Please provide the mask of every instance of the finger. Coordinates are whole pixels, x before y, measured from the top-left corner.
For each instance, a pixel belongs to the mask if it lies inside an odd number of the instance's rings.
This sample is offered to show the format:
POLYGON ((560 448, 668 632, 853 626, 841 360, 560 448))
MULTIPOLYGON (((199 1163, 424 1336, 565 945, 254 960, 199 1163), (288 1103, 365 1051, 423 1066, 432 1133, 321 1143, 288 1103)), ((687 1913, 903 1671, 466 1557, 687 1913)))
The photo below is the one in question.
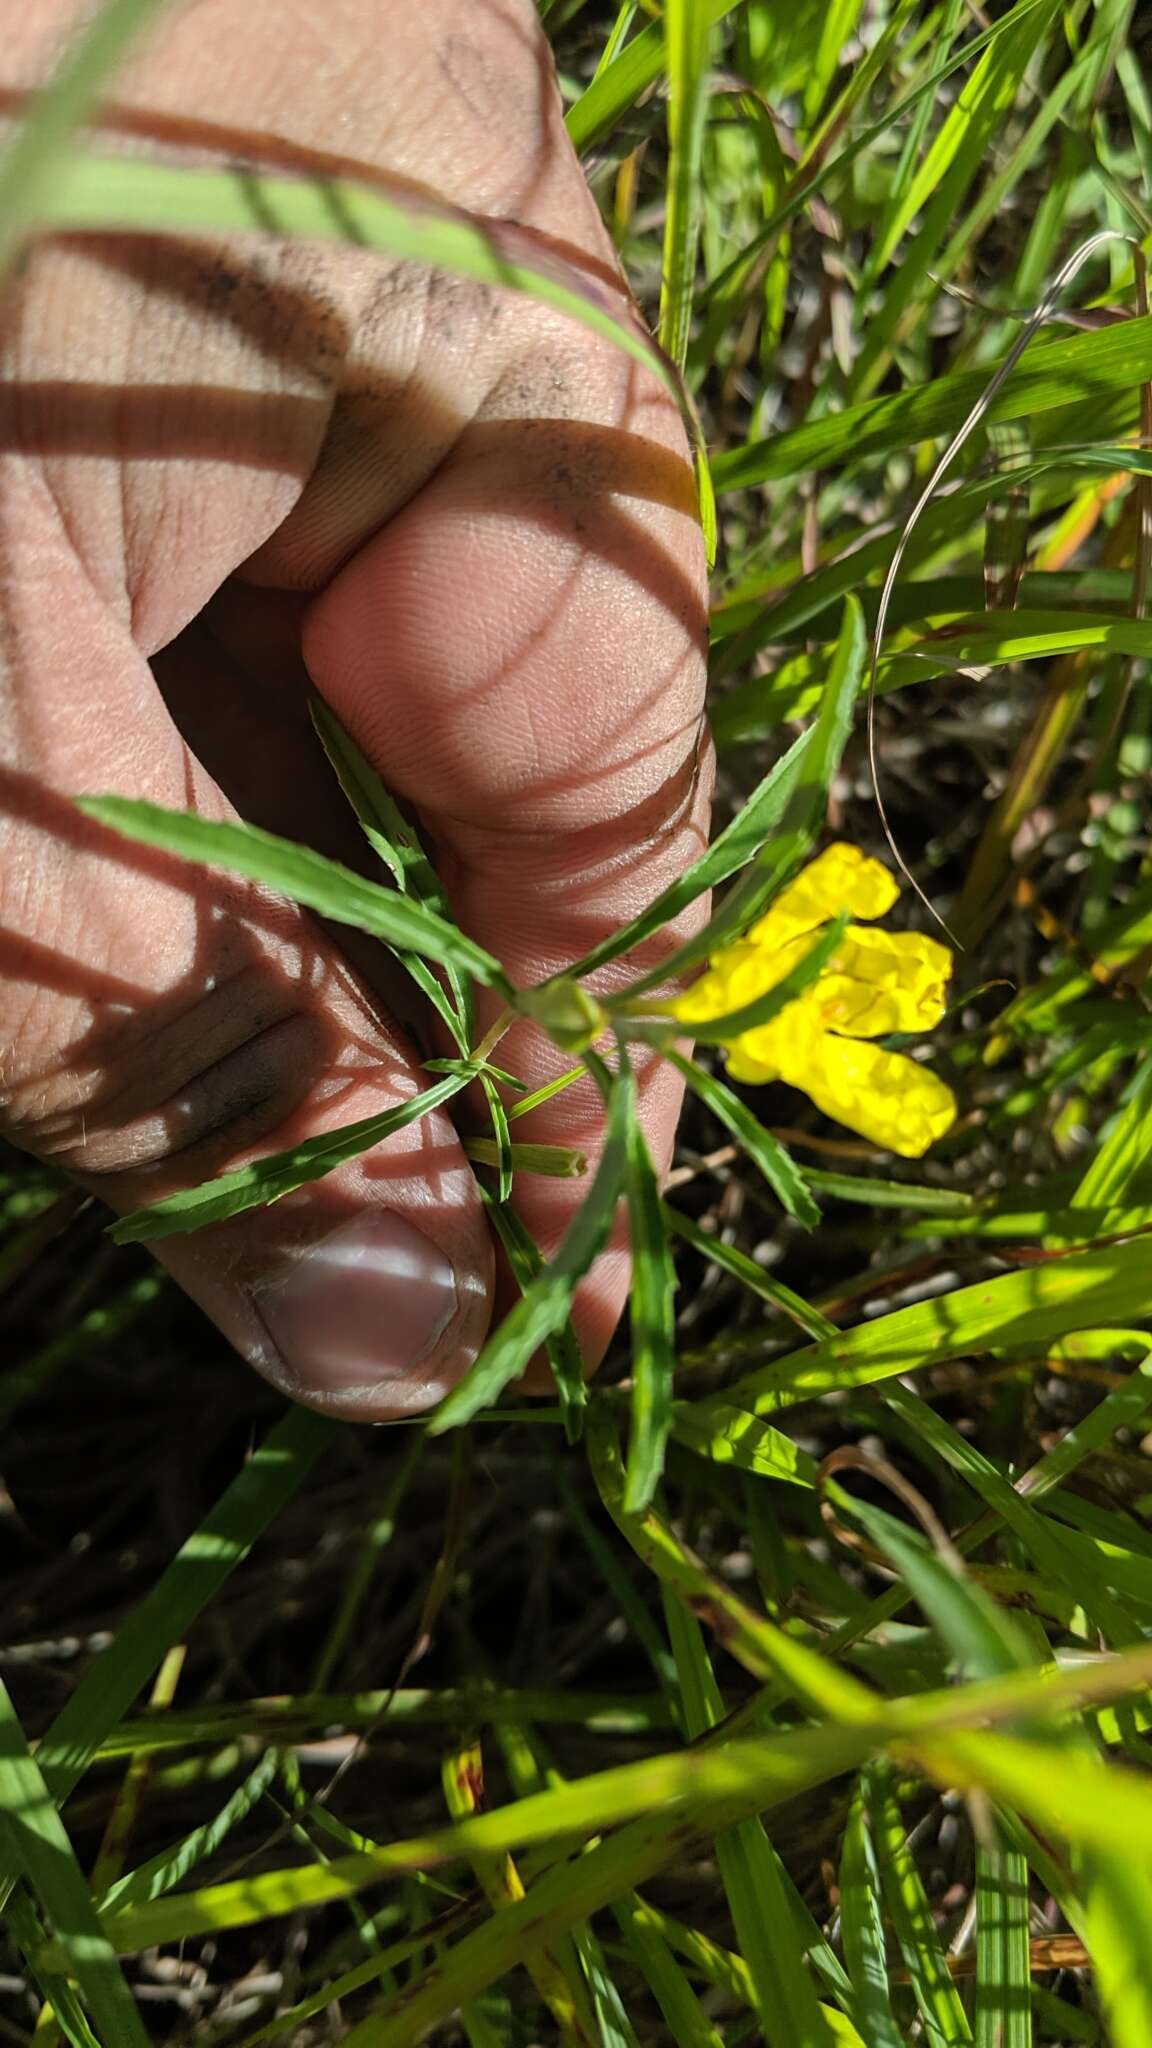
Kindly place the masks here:
MULTIPOLYGON (((650 902, 700 852, 705 840, 711 767, 702 735, 704 571, 690 470, 676 413, 655 380, 611 349, 537 312, 525 322, 524 348, 483 418, 465 432, 424 491, 353 558, 311 607, 304 625, 305 658, 317 683, 389 784, 418 808, 460 921, 497 954, 521 987, 561 970, 650 902)), ((525 1118, 516 1135, 597 1151, 603 1108, 584 1081, 525 1118)), ((605 1344, 628 1287, 627 1259, 621 1234, 580 1295, 579 1316, 586 1349, 595 1357, 605 1344)), ((523 1179, 515 1190, 520 1213, 546 1252, 553 1250, 584 1194, 580 1183, 523 1179)), ((677 1078, 653 1058, 640 1062, 643 1112, 658 1163, 668 1160, 680 1097, 677 1078)), ((568 1062, 529 1025, 518 1025, 501 1049, 501 1060, 534 1088, 568 1062)), ((663 933, 640 962, 608 969, 602 981, 614 987, 680 941, 684 924, 663 933)))
MULTIPOLYGON (((69 801, 79 791, 117 790, 219 818, 229 807, 174 731, 124 619, 102 603, 72 547, 50 493, 30 467, 9 460, 0 483, 0 589, 3 593, 0 690, 0 1128, 18 1143, 66 1167, 119 1213, 405 1101, 421 1086, 409 1046, 374 1010, 331 942, 308 918, 265 891, 149 854, 83 820, 69 801)), ((413 1122, 380 1147, 275 1205, 160 1244, 158 1256, 240 1351, 283 1391, 333 1413, 374 1420, 414 1412, 433 1403, 473 1360, 487 1326, 492 1257, 471 1174, 446 1115, 413 1122)))

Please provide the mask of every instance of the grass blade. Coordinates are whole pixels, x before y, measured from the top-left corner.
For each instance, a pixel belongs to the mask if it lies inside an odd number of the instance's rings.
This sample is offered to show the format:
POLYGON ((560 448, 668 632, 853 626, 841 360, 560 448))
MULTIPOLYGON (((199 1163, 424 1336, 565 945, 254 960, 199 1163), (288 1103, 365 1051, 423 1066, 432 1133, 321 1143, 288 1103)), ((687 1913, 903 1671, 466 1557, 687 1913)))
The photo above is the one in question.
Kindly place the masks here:
POLYGON ((633 1891, 613 1901, 614 1915, 634 1958, 639 1965, 660 2008, 676 2048, 725 2048, 724 2040, 705 2013, 687 1977, 665 1939, 659 1916, 633 1891))
POLYGON ((0 275, 7 271, 23 239, 36 228, 71 137, 95 108, 110 77, 153 16, 159 14, 163 0, 104 0, 72 43, 48 88, 35 101, 0 161, 0 275))
POLYGON ((891 2007, 888 1964, 880 1899, 880 1882, 862 1788, 858 1784, 851 1806, 842 1845, 839 1876, 841 1931, 844 1955, 868 2048, 905 2048, 891 2007))
POLYGON ((98 1901, 101 1912, 112 1912, 156 1898, 178 1885, 198 1864, 213 1855, 227 1835, 251 1812, 275 1777, 279 1764, 279 1752, 269 1749, 212 1820, 195 1829, 174 1846, 160 1852, 113 1883, 98 1901))
POLYGON ((470 974, 481 983, 508 988, 502 967, 490 954, 437 914, 395 892, 384 889, 310 849, 243 823, 209 820, 140 800, 110 796, 80 800, 79 807, 89 816, 136 841, 205 865, 221 867, 262 883, 327 918, 365 930, 401 953, 415 952, 470 974))
POLYGON ((133 1211, 110 1227, 109 1234, 115 1243, 150 1242, 218 1222, 256 1206, 273 1203, 299 1187, 322 1178, 349 1159, 362 1155, 401 1129, 436 1109, 466 1086, 466 1075, 453 1074, 388 1110, 317 1135, 288 1150, 252 1162, 191 1189, 179 1190, 144 1208, 133 1211))
POLYGON ((0 1681, 0 1823, 8 1858, 36 1893, 67 1956, 67 1965, 106 2041, 128 2048, 147 2048, 147 2038, 135 2004, 92 1903, 87 1884, 38 1762, 33 1757, 6 1689, 0 1681))
POLYGON ((701 207, 702 158, 707 107, 707 75, 710 22, 706 0, 667 0, 664 16, 669 155, 659 330, 660 343, 681 371, 685 365, 692 315, 701 207))
POLYGON ((1026 1859, 1020 1850, 1002 1843, 993 1847, 976 1844, 977 1976, 974 2015, 975 2048, 1032 2048, 1029 1875, 1026 1859))
POLYGON ((635 1082, 630 1070, 624 1066, 612 1083, 603 1148, 589 1192, 553 1259, 528 1284, 524 1293, 486 1344, 466 1375, 435 1411, 427 1427, 433 1436, 459 1426, 492 1401, 525 1369, 535 1351, 567 1323, 576 1287, 603 1248, 612 1226, 625 1178, 628 1128, 633 1112, 635 1082))
POLYGON ((278 1512, 295 1494, 321 1451, 337 1436, 338 1424, 304 1409, 292 1409, 252 1454, 200 1528, 195 1531, 112 1644, 94 1662, 40 1743, 36 1758, 52 1796, 61 1803, 172 1646, 183 1635, 278 1512))
POLYGON ((632 1261, 630 1320, 632 1339, 632 1389, 624 1503, 624 1513, 641 1512, 650 1503, 663 1471, 664 1453, 673 1418, 672 1393, 675 1359, 674 1343, 676 1275, 663 1215, 659 1183, 632 1095, 626 1138, 625 1179, 632 1261))
POLYGON ((820 1221, 820 1212, 805 1176, 785 1148, 759 1121, 735 1093, 713 1073, 669 1047, 664 1054, 716 1118, 730 1131, 770 1185, 787 1214, 806 1228, 811 1229, 820 1221))
MULTIPOLYGON (((389 869, 400 892, 413 897, 439 917, 451 922, 448 900, 414 830, 379 777, 326 704, 314 697, 310 705, 312 719, 332 766, 372 848, 389 869)), ((418 953, 402 954, 404 966, 446 1024, 461 1053, 468 1054, 474 1035, 473 1008, 469 980, 450 964, 443 969, 449 983, 448 992, 418 953)))
MULTIPOLYGON (((835 1388, 867 1384, 995 1345, 1041 1345, 1067 1336, 1070 1331, 1126 1322, 1147 1312, 1147 1248, 1136 1242, 1061 1257, 894 1311, 796 1353, 740 1380, 726 1390, 723 1401, 765 1415, 835 1388)), ((701 1420, 708 1413, 708 1401, 695 1406, 701 1420)))
POLYGON ((971 2029, 949 1970, 920 1874, 908 1844, 903 1818, 895 1797, 887 1766, 871 1765, 864 1773, 865 1798, 872 1824, 886 1905, 908 1970, 930 2048, 966 2048, 972 2041, 971 2029))
MULTIPOLYGON (((956 431, 985 391, 994 370, 955 373, 891 396, 870 400, 763 442, 753 443, 714 458, 713 473, 717 491, 739 490, 850 459, 854 462, 956 431)), ((1094 391, 1104 397, 1131 391, 1152 373, 1152 318, 1138 317, 1103 331, 1034 346, 988 409, 987 422, 1027 419, 1055 408, 1090 403, 1094 391)))

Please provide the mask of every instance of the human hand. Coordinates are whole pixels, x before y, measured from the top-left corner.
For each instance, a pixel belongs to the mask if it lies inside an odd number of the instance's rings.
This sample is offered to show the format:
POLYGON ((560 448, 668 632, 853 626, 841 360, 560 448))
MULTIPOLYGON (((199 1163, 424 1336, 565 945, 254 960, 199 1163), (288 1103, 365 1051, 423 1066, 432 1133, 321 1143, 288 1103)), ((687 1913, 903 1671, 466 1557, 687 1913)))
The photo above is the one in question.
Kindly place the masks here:
MULTIPOLYGON (((699 852, 705 837, 711 766, 702 736, 704 572, 690 469, 676 408, 657 380, 615 348, 535 302, 341 247, 94 237, 38 243, 0 304, 0 1126, 15 1143, 61 1164, 120 1213, 390 1105, 421 1086, 410 992, 369 952, 263 890, 144 851, 81 816, 72 798, 112 790, 218 818, 240 816, 356 861, 356 833, 308 726, 307 692, 319 689, 391 789, 413 808, 457 917, 523 987, 558 971, 643 907, 699 852)), ((565 135, 549 55, 528 0, 343 0, 287 11, 278 0, 203 0, 170 9, 119 81, 92 146, 356 177, 377 176, 525 228, 626 300, 613 255, 565 135)), ((418 1412, 461 1377, 504 1299, 475 1182, 450 1120, 436 1113, 283 1202, 157 1247, 166 1266, 252 1364, 297 1399, 363 1420, 418 1412)), ((9 105, 53 68, 73 0, 37 0, 6 27, 0 74, 9 105)), ((574 1319, 589 1364, 602 1353, 629 1285, 620 1230, 578 1294, 574 1319)), ((517 1137, 596 1152, 601 1105, 583 1080, 522 1120, 517 1137)), ((517 1209, 547 1255, 584 1195, 581 1183, 517 1177, 517 1209)), ((667 1162, 681 1091, 670 1067, 639 1062, 644 1117, 658 1165, 667 1162)), ((535 1089, 565 1062, 544 1036, 523 1022, 501 1044, 499 1060, 535 1089)))

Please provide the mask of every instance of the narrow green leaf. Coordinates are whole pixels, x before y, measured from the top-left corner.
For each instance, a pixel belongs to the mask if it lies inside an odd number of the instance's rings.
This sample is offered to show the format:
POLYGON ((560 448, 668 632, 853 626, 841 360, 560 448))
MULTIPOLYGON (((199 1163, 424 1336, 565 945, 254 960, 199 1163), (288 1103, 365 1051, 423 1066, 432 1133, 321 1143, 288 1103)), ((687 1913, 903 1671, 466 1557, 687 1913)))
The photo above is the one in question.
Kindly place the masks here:
MULTIPOLYGON (((323 700, 315 697, 309 702, 312 719, 329 759, 370 845, 392 874, 398 888, 441 917, 451 922, 448 899, 414 830, 367 759, 323 700)), ((400 955, 407 970, 444 1021, 462 1053, 467 1054, 472 1041, 474 1022, 470 983, 453 965, 444 966, 449 985, 448 992, 419 954, 400 955)))
MULTIPOLYGON (((1033 1345, 1067 1337, 1068 1332, 1143 1316, 1148 1306, 1147 1248, 1136 1241, 1053 1259, 894 1311, 779 1360, 725 1389, 724 1404, 741 1406, 763 1415, 838 1388, 867 1384, 995 1345, 1033 1345)), ((697 1403, 697 1414, 704 1416, 708 1403, 697 1403)))
POLYGON ((909 1845, 906 1831, 886 1765, 869 1765, 862 1777, 866 1806, 872 1825, 885 1901, 910 1977, 930 2048, 965 2048, 972 2040, 971 2030, 950 1973, 922 1881, 909 1845))
POLYGON ((107 1890, 98 1902, 101 1913, 115 1911, 153 1899, 174 1888, 202 1862, 214 1854, 230 1832, 252 1811, 274 1778, 279 1764, 279 1752, 270 1748, 211 1820, 192 1830, 182 1840, 124 1875, 107 1890))
POLYGON ((787 1316, 807 1334, 817 1339, 834 1336, 838 1327, 792 1289, 777 1281, 747 1254, 717 1235, 705 1232, 692 1218, 665 1202, 664 1211, 667 1226, 705 1257, 728 1272, 744 1286, 787 1316))
POLYGON ((147 2038, 135 2004, 95 1910, 87 1884, 38 1761, 31 1754, 7 1690, 0 1681, 0 1828, 8 1861, 24 1876, 40 1901, 67 1956, 67 1966, 106 2041, 127 2048, 147 2048, 147 2038))
POLYGON ((1120 1204, 1127 1198, 1141 1175, 1146 1172, 1152 1151, 1152 1055, 1151 1051, 1141 1060, 1133 1083, 1110 1131, 1102 1142, 1080 1180, 1073 1198, 1073 1207, 1120 1204))
POLYGON ((589 1192, 553 1259, 544 1266, 489 1340, 466 1375, 435 1411, 426 1427, 436 1435, 465 1423, 481 1408, 490 1404, 511 1380, 526 1368, 534 1352, 567 1322, 575 1289, 607 1241, 624 1183, 627 1134, 635 1083, 630 1071, 623 1066, 612 1087, 603 1148, 589 1192))
POLYGON ((974 2014, 975 2048, 1032 2048, 1029 1872, 1025 1856, 1016 1848, 1003 1843, 992 1846, 976 1843, 977 1975, 974 2014))
MULTIPOLYGON (((748 1967, 753 2000, 772 2048, 831 2048, 831 2038, 806 1967, 788 1895, 786 1874, 758 1816, 716 1837, 715 1850, 741 1956, 748 1967)), ((665 1617, 677 1665, 685 1732, 697 1740, 724 1720, 724 1707, 698 1623, 666 1586, 664 1593, 665 1617)), ((812 1935, 821 1940, 813 1924, 812 1935)))
POLYGON ((625 1513, 637 1513, 649 1505, 662 1474, 666 1441, 672 1424, 676 1274, 662 1211, 659 1184, 633 1096, 630 1100, 625 1157, 625 1190, 628 1208, 632 1269, 630 1324, 632 1338, 630 1428, 624 1503, 625 1513))
POLYGON ((957 1665, 960 1679, 972 1680, 1030 1667, 1034 1661, 1028 1640, 1007 1612, 999 1608, 980 1587, 935 1553, 919 1533, 875 1505, 847 1495, 841 1487, 830 1485, 828 1491, 841 1515, 857 1523, 888 1556, 932 1625, 936 1628, 957 1665))
POLYGON ((677 1443, 719 1464, 730 1464, 761 1477, 812 1488, 816 1483, 816 1460, 782 1432, 759 1420, 745 1409, 725 1407, 721 1400, 710 1400, 706 1419, 698 1416, 699 1403, 679 1402, 674 1413, 673 1434, 677 1443))
POLYGON ((1146 1858, 1118 1853, 1086 1859, 1087 1909, 1083 1931, 1093 1961, 1096 1985, 1107 2019, 1110 2048, 1145 2048, 1152 2036, 1152 1980, 1148 1964, 1152 1934, 1152 1875, 1146 1858))
MULTIPOLYGON (((18 1884, 4 1906, 4 1925, 24 1957, 30 1978, 48 2004, 59 2028, 72 2048, 106 2048, 94 2034, 70 1979, 45 1966, 42 1960, 44 1941, 43 1928, 32 1900, 23 1884, 18 1884)), ((3 1834, 3 1821, 0 1817, 0 1838, 3 1834)))
POLYGON ((659 327, 659 342, 681 371, 684 367, 691 324, 702 199, 701 188, 703 147, 707 108, 707 77, 710 24, 707 0, 665 0, 664 21, 669 157, 659 327))
POLYGON ((402 181, 377 168, 371 183, 333 177, 279 176, 252 167, 205 168, 78 152, 59 159, 38 204, 38 224, 44 231, 161 234, 268 234, 379 250, 400 260, 436 267, 496 288, 524 292, 606 338, 654 373, 680 400, 680 381, 623 296, 578 265, 542 248, 539 237, 515 224, 438 205, 422 194, 416 201, 402 181))
POLYGON ((569 973, 583 977, 615 958, 635 950, 693 903, 755 860, 796 803, 805 763, 815 744, 815 725, 799 737, 763 779, 735 817, 713 841, 705 853, 643 912, 583 957, 569 973))
POLYGON ((116 1637, 115 1641, 93 1662, 39 1744, 36 1760, 53 1797, 62 1802, 174 1643, 178 1642, 274 1517, 297 1491, 320 1453, 336 1436, 340 1426, 317 1414, 294 1407, 251 1455, 201 1526, 194 1532, 116 1637))
POLYGON ((78 18, 76 34, 48 88, 34 99, 0 161, 0 274, 6 272, 23 239, 38 223, 72 136, 94 110, 107 83, 152 16, 159 13, 164 0, 104 0, 87 19, 78 18))
POLYGON ((707 2017, 684 1972, 665 1939, 658 1915, 633 1891, 613 1901, 613 1912, 634 1958, 643 1973, 663 2015, 676 2048, 725 2048, 724 2038, 707 2017))
MULTIPOLYGON (((583 152, 607 135, 661 74, 665 59, 664 24, 655 21, 635 37, 603 68, 565 116, 569 137, 578 152, 583 152)), ((711 24, 734 12, 742 0, 706 0, 706 18, 711 24)))
POLYGON ((858 1784, 850 1809, 842 1843, 839 1877, 841 1930, 844 1955, 868 2048, 905 2048, 891 2006, 885 1937, 880 1904, 880 1881, 862 1789, 858 1784))
POLYGON ((559 1148, 522 1146, 518 1148, 519 1158, 514 1160, 507 1114, 495 1079, 485 1071, 480 1078, 492 1126, 495 1157, 494 1162, 497 1175, 496 1202, 506 1204, 511 1196, 514 1168, 544 1172, 579 1173, 585 1170, 586 1163, 581 1156, 559 1148), (527 1157, 531 1152, 537 1155, 530 1167, 527 1157))
POLYGON ((885 1388, 885 1404, 910 1424, 918 1444, 927 1444, 970 1483, 978 1494, 1011 1528, 1048 1582, 1054 1585, 1076 1584, 1084 1603, 1105 1638, 1116 1648, 1137 1641, 1140 1632, 1108 1590, 1109 1572, 1095 1569, 1070 1537, 1023 1497, 981 1451, 909 1388, 898 1386, 885 1388))
POLYGON ((130 1213, 110 1227, 109 1234, 116 1243, 149 1242, 216 1223, 256 1206, 273 1203, 303 1185, 322 1178, 346 1161, 362 1155, 461 1092, 466 1077, 455 1073, 386 1111, 315 1136, 286 1151, 253 1161, 191 1189, 179 1190, 149 1206, 130 1213))
POLYGON ((760 1122, 728 1086, 715 1075, 670 1047, 664 1053, 708 1109, 733 1133, 773 1189, 786 1212, 807 1229, 820 1221, 820 1212, 805 1177, 783 1145, 760 1122))
MULTIPOLYGON (((554 1377, 568 1443, 579 1441, 583 1428, 583 1412, 587 1404, 587 1384, 578 1342, 569 1317, 543 1340, 554 1377)), ((506 1254, 514 1276, 523 1294, 543 1272, 544 1262, 538 1248, 524 1224, 511 1207, 494 1202, 488 1202, 488 1214, 506 1254)))
MULTIPOLYGON (((372 1884, 446 1862, 542 1843, 553 1852, 642 1815, 646 1846, 641 1862, 623 1864, 619 1889, 630 1888, 665 1862, 688 1831, 724 1826, 830 1777, 860 1760, 876 1737, 875 1723, 849 1728, 811 1728, 742 1744, 736 1758, 720 1747, 687 1750, 623 1765, 519 1800, 458 1825, 317 1864, 269 1870, 155 1900, 105 1917, 103 1924, 110 1939, 124 1952, 276 1917, 354 1896, 372 1884)), ((569 1927, 589 1910, 581 1880, 594 1851, 554 1872, 570 1890, 573 1912, 559 1924, 569 1927)), ((522 1905, 505 1908, 495 1919, 523 1933, 531 1919, 532 1890, 522 1905)), ((545 1879, 546 1896, 555 1898, 555 1887, 545 1879)))
POLYGON ((482 983, 507 988, 506 975, 494 957, 435 913, 396 892, 382 888, 310 849, 243 823, 209 820, 140 800, 111 796, 78 800, 81 811, 127 837, 202 864, 220 867, 258 881, 327 918, 362 929, 402 952, 417 952, 466 972, 482 983))
MULTIPOLYGON (((986 389, 996 366, 956 373, 863 404, 714 458, 713 474, 718 492, 746 489, 773 479, 819 469, 850 459, 854 462, 956 431, 986 389)), ((1104 330, 1033 347, 989 408, 989 422, 1030 418, 1054 408, 1090 401, 1093 395, 1132 391, 1152 374, 1152 317, 1136 317, 1104 330)))

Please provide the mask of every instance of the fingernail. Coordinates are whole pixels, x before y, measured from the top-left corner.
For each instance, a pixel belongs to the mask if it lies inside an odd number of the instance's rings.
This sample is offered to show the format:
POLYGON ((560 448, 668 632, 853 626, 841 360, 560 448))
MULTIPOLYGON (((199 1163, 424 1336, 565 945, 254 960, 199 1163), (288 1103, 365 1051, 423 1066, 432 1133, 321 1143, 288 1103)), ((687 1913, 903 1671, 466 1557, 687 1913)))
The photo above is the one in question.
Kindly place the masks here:
POLYGON ((332 1405, 371 1412, 376 1404, 395 1413, 427 1407, 444 1391, 418 1371, 452 1320, 458 1297, 453 1267, 440 1249, 404 1217, 385 1211, 368 1211, 321 1239, 300 1249, 284 1275, 254 1289, 254 1301, 287 1375, 288 1391, 332 1405))

